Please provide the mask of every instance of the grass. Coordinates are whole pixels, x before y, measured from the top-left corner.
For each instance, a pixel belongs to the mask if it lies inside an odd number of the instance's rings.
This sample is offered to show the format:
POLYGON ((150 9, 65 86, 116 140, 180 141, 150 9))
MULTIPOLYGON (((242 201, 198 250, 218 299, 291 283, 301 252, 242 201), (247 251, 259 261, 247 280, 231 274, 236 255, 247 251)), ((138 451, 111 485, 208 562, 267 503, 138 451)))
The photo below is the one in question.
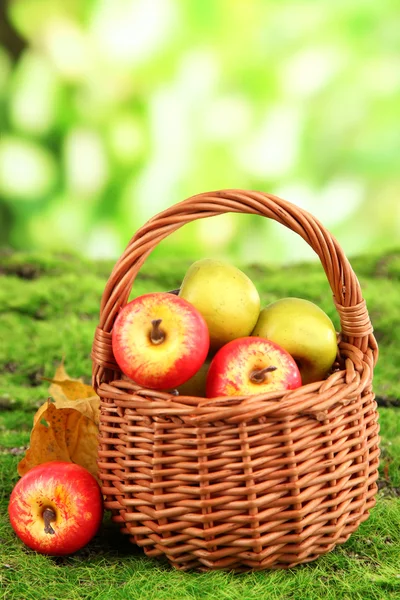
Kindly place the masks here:
POLYGON ((73 556, 62 558, 47 557, 31 552, 16 538, 7 522, 5 509, 12 482, 16 480, 15 471, 18 457, 6 455, 1 460, 2 489, 0 538, 2 543, 0 554, 0 581, 4 600, 116 600, 129 598, 133 600, 219 599, 223 600, 300 599, 310 600, 348 598, 356 600, 374 600, 400 597, 400 505, 398 499, 380 496, 369 520, 363 524, 347 543, 314 562, 291 570, 238 574, 221 572, 203 573, 183 573, 172 569, 165 563, 147 558, 121 535, 107 517, 100 532, 89 545, 73 556))
MULTIPOLYGON (((381 446, 380 487, 376 506, 369 517, 345 544, 314 562, 290 570, 240 574, 222 572, 202 573, 183 573, 172 569, 165 562, 149 559, 123 536, 107 515, 99 533, 90 544, 73 556, 62 558, 46 557, 30 551, 16 537, 8 522, 7 509, 9 495, 18 478, 16 467, 28 443, 34 412, 47 396, 48 384, 41 380, 42 376, 51 376, 57 364, 64 355, 68 373, 90 379, 90 348, 97 320, 100 297, 112 265, 108 263, 95 263, 70 256, 3 254, 0 264, 0 459, 0 600, 117 600, 126 598, 143 600, 196 599, 244 600, 283 599, 315 600, 326 599, 383 600, 400 597, 400 382, 398 376, 400 357, 398 305, 400 296, 400 251, 385 256, 360 257, 352 262, 360 280, 380 344, 381 354, 374 380, 374 387, 380 403, 381 446)), ((297 295, 315 301, 337 321, 325 276, 319 264, 294 266, 286 269, 272 269, 258 265, 246 266, 246 271, 259 289, 263 304, 286 295, 297 295)), ((167 260, 156 263, 148 260, 135 283, 134 294, 176 288, 191 260, 167 260)))

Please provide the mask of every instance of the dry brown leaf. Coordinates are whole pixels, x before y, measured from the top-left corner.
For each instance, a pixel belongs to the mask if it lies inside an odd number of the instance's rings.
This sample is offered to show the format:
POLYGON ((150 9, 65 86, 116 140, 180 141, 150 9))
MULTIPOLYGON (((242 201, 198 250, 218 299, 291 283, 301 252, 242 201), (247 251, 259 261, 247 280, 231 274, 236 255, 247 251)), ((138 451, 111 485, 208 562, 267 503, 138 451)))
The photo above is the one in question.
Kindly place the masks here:
POLYGON ((30 445, 25 456, 18 465, 18 472, 21 476, 37 465, 48 461, 57 460, 72 462, 79 464, 97 477, 97 455, 100 400, 91 386, 87 385, 79 379, 73 379, 69 377, 62 362, 57 369, 53 379, 46 379, 51 382, 49 392, 55 402, 48 400, 39 408, 34 417, 33 428, 31 434, 30 445))
MULTIPOLYGON (((92 420, 97 426, 99 424, 100 400, 91 386, 86 384, 80 379, 74 379, 69 376, 66 371, 63 362, 57 368, 53 379, 43 378, 50 382, 49 393, 54 400, 56 408, 74 408, 92 420)), ((47 400, 39 409, 34 417, 34 426, 47 408, 47 400)))
POLYGON ((18 465, 18 472, 21 477, 35 466, 45 462, 57 460, 77 463, 88 470, 97 478, 98 474, 97 462, 98 428, 93 421, 79 411, 72 408, 58 408, 52 403, 48 402, 45 411, 41 413, 41 418, 37 419, 31 433, 30 444, 25 456, 18 465), (47 424, 43 423, 43 419, 47 424))
MULTIPOLYGON (((100 401, 99 397, 96 395, 88 398, 76 400, 58 400, 53 404, 57 408, 72 408, 80 412, 94 422, 98 427, 99 423, 100 401)), ((39 419, 40 420, 48 405, 48 401, 46 401, 38 410, 34 416, 34 426, 39 419)))
POLYGON ((52 384, 49 389, 49 394, 53 397, 55 401, 62 401, 79 400, 92 397, 96 395, 92 386, 86 384, 80 379, 75 379, 70 377, 65 370, 64 363, 61 363, 56 370, 53 378, 42 378, 47 381, 48 381, 52 384))

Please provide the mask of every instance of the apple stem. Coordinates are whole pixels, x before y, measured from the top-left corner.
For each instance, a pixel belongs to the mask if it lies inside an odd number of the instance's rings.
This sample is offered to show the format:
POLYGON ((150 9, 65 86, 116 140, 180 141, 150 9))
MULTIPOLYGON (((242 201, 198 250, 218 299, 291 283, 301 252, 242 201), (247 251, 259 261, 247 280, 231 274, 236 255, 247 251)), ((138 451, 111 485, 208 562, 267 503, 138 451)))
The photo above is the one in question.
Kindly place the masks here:
POLYGON ((160 329, 160 325, 162 321, 162 319, 155 319, 151 321, 152 327, 152 329, 150 333, 150 339, 152 343, 156 345, 160 344, 164 341, 165 337, 165 333, 160 329))
POLYGON ((42 514, 44 521, 45 526, 44 528, 44 532, 48 534, 55 534, 55 532, 50 523, 56 521, 56 515, 53 509, 49 507, 45 508, 45 509, 42 514))
POLYGON ((275 366, 270 366, 260 370, 255 370, 250 373, 250 379, 253 383, 260 384, 264 382, 266 374, 270 372, 274 371, 278 368, 275 366))

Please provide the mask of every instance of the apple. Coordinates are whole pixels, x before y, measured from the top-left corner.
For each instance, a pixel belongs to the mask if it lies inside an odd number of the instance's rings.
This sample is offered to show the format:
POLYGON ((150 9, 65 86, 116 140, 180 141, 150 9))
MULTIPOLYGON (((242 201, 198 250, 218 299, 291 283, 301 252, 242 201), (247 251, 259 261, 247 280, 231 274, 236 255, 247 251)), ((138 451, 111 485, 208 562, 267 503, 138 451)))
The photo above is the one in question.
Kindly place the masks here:
POLYGON ((11 525, 18 537, 30 548, 40 553, 59 556, 74 553, 86 545, 99 529, 103 515, 103 497, 98 483, 88 471, 79 465, 67 462, 52 461, 34 467, 19 480, 12 491, 8 508, 11 525))
POLYGON ((187 381, 178 387, 177 390, 181 396, 187 396, 206 397, 206 380, 208 372, 210 365, 211 359, 206 359, 206 360, 197 372, 187 381))
POLYGON ((303 384, 319 381, 325 378, 334 363, 337 353, 337 337, 334 325, 326 313, 314 303, 304 299, 292 297, 287 297, 272 303, 262 310, 260 314, 252 335, 263 337, 275 342, 291 354, 298 364, 301 374, 303 384))
POLYGON ((256 323, 260 309, 260 299, 257 289, 247 275, 232 265, 220 260, 206 258, 193 263, 188 270, 183 280, 179 293, 180 297, 185 299, 198 309, 205 319, 210 333, 210 348, 215 351, 233 339, 250 335, 256 323))
POLYGON ((123 307, 116 318, 112 332, 112 348, 117 363, 124 374, 142 387, 161 390, 176 388, 192 377, 198 370, 206 359, 209 349, 209 334, 206 322, 197 309, 184 299, 167 292, 158 292, 141 295, 123 307))
POLYGON ((248 336, 231 341, 220 349, 213 358, 209 369, 206 384, 207 397, 212 398, 222 396, 251 395, 264 393, 279 390, 291 390, 301 386, 301 376, 295 361, 283 348, 271 341, 261 338, 248 336))

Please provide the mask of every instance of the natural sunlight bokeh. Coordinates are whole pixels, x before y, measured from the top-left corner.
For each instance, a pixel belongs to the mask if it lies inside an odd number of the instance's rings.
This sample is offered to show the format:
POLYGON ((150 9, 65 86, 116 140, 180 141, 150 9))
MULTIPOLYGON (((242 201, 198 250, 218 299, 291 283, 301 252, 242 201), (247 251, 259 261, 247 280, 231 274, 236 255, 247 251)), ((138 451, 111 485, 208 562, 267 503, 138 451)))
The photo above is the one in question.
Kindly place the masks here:
MULTIPOLYGON (((223 188, 247 188, 275 193, 313 213, 339 240, 347 255, 396 246, 400 231, 400 132, 400 13, 397 0, 313 1, 211 0, 7 0, 0 7, 0 238, 4 247, 78 252, 95 257, 118 257, 137 228, 157 212, 193 194, 223 188)), ((275 223, 253 216, 228 215, 184 227, 162 243, 162 251, 191 256, 216 255, 248 261, 290 262, 314 257, 302 240, 275 223)))

